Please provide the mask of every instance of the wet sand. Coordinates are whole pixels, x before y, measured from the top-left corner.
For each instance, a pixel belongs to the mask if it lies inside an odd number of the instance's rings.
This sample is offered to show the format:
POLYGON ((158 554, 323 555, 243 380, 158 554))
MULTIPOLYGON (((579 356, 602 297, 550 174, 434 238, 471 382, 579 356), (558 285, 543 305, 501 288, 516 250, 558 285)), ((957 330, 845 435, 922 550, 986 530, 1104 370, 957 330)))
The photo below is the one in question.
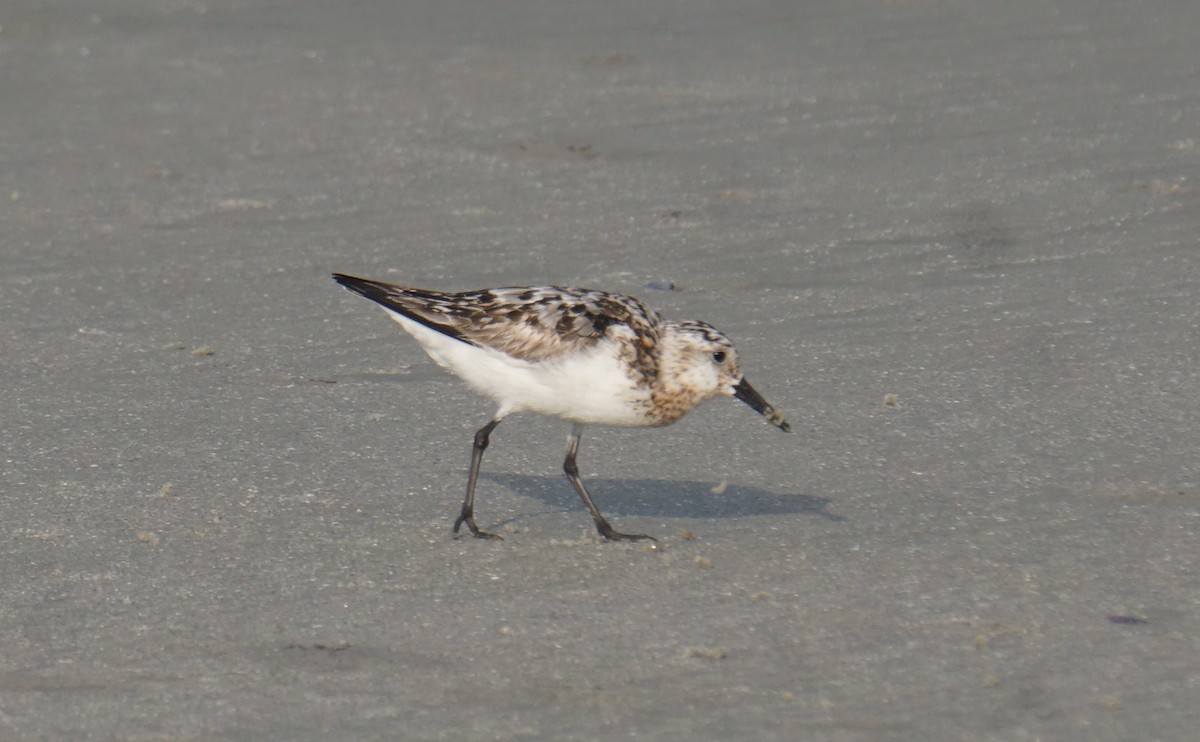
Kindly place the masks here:
POLYGON ((1200 497, 1195 428, 1200 416, 1200 95, 1200 7, 1184 4, 913 2, 785 3, 287 3, 100 1, 79 9, 20 0, 0 10, 0 373, 0 515, 6 547, 0 562, 0 739, 777 739, 848 740, 1189 739, 1200 720, 1200 497), (601 543, 560 469, 567 423, 516 416, 492 434, 476 514, 503 542, 452 538, 473 434, 493 409, 439 369, 378 310, 330 281, 333 270, 445 290, 555 282, 633 293, 672 317, 709 320, 737 340, 747 375, 797 431, 784 436, 735 400, 715 400, 666 430, 588 429, 579 458, 583 476, 615 528, 660 536, 659 546, 601 543))

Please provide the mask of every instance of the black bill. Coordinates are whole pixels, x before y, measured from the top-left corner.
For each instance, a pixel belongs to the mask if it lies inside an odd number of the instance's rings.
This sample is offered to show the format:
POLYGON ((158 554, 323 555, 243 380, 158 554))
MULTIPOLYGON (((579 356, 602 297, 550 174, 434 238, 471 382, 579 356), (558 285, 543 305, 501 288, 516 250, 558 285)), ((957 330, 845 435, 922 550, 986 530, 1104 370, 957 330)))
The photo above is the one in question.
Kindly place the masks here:
POLYGON ((768 422, 787 432, 791 431, 790 426, 779 413, 743 378, 734 388, 734 396, 745 403, 757 412, 766 418, 768 422))

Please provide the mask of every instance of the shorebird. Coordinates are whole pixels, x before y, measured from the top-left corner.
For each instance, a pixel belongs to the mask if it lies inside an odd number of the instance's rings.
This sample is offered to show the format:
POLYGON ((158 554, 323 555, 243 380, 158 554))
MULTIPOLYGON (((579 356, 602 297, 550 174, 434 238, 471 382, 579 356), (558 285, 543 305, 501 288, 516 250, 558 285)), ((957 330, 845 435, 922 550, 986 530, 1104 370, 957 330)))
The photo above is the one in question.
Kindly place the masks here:
POLYGON ((414 337, 437 364, 464 380, 470 388, 500 405, 490 421, 475 433, 465 499, 452 531, 457 534, 464 523, 475 538, 501 538, 477 526, 474 515, 475 489, 483 456, 495 427, 510 413, 528 411, 572 421, 563 470, 590 513, 600 535, 609 540, 654 540, 650 535, 618 533, 604 518, 585 488, 575 462, 584 425, 663 426, 673 423, 701 402, 718 395, 733 395, 785 432, 790 424, 744 379, 732 340, 706 322, 667 320, 635 297, 589 289, 553 287, 512 287, 454 293, 412 288, 336 273, 332 277, 343 286, 381 305, 392 319, 414 337))

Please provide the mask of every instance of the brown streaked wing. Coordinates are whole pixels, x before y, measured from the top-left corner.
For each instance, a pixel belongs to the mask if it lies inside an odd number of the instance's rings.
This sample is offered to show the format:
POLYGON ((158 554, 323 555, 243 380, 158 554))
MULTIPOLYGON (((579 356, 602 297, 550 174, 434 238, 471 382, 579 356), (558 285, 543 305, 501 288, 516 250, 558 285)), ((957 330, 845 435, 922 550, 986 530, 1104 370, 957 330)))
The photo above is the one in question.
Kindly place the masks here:
POLYGON ((633 297, 592 290, 551 287, 493 289, 454 295, 452 314, 461 315, 463 321, 455 325, 463 339, 527 361, 541 361, 589 347, 603 338, 610 327, 623 326, 633 335, 655 334, 659 318, 654 311, 633 297))
POLYGON ((648 348, 656 342, 660 318, 656 312, 634 297, 594 290, 551 287, 513 287, 454 293, 410 288, 338 274, 334 277, 346 287, 384 306, 440 332, 468 343, 493 349, 527 361, 538 361, 585 348, 597 342, 613 325, 626 327, 634 336, 648 339, 648 348))

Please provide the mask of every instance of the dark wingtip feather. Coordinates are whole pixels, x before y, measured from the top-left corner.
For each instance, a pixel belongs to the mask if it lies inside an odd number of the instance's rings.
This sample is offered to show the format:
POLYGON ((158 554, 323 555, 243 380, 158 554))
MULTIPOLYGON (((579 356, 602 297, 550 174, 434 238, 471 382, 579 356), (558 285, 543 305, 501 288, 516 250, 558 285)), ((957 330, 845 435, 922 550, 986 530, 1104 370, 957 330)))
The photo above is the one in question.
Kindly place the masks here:
POLYGON ((378 281, 333 272, 332 277, 342 286, 390 310, 446 335, 470 344, 476 344, 451 324, 436 321, 430 317, 416 312, 399 300, 400 292, 405 290, 400 287, 378 281))
POLYGON ((402 312, 408 316, 409 312, 399 305, 390 295, 394 287, 382 282, 366 279, 339 273, 333 273, 334 280, 347 289, 384 306, 402 312))
POLYGON ((333 273, 332 276, 335 281, 346 288, 369 298, 373 298, 372 291, 377 295, 382 295, 382 290, 376 282, 361 278, 340 273, 333 273))

